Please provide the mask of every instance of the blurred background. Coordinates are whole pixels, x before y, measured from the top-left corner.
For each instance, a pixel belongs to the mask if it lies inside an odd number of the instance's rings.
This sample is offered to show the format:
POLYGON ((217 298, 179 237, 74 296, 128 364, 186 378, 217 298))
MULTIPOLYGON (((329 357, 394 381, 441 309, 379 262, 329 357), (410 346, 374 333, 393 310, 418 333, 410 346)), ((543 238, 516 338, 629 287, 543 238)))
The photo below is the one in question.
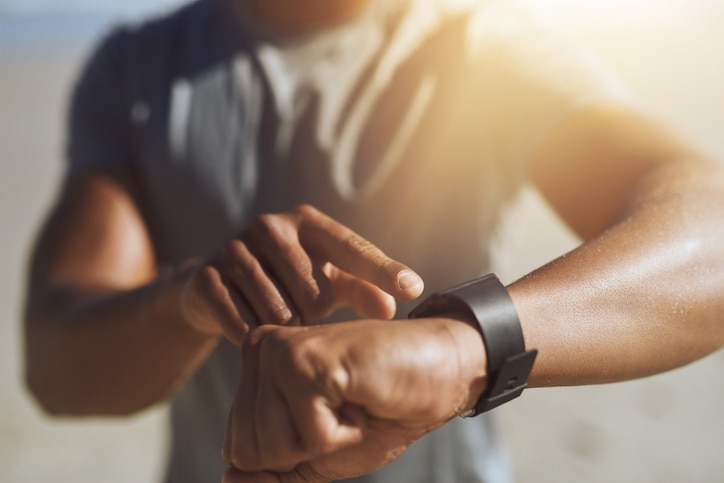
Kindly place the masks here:
MULTIPOLYGON (((26 263, 31 241, 54 195, 62 170, 63 129, 67 95, 78 69, 94 42, 113 23, 158 12, 178 4, 178 0, 0 0, 0 303, 0 481, 9 483, 114 482, 150 483, 158 480, 165 453, 165 410, 159 407, 127 420, 47 420, 28 397, 22 382, 20 313, 26 263)), ((514 458, 517 480, 522 483, 537 482, 724 482, 724 383, 724 350, 682 369, 643 380, 597 387, 528 390, 521 399, 501 408, 502 431, 514 458)), ((621 76, 645 108, 661 117, 706 153, 724 161, 724 0, 540 0, 529 2, 551 27, 593 51, 621 76)), ((502 238, 507 253, 498 270, 507 282, 576 245, 576 241, 559 223, 531 189, 520 198, 502 238)))

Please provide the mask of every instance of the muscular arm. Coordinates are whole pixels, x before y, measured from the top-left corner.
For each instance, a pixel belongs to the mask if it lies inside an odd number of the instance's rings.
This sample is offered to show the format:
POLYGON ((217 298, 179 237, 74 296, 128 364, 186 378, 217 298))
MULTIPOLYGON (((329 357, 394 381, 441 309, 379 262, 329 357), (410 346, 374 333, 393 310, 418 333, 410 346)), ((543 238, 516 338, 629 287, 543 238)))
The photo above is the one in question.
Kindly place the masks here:
POLYGON ((604 106, 581 113, 559 128, 544 145, 532 168, 533 176, 545 197, 586 241, 579 248, 532 273, 509 287, 522 322, 527 346, 540 349, 529 384, 536 386, 590 384, 623 380, 661 372, 700 358, 724 345, 724 325, 720 316, 724 307, 724 279, 719 275, 724 257, 724 168, 679 145, 664 128, 641 116, 618 107, 604 106))
MULTIPOLYGON (((578 114, 553 133, 532 166, 534 178, 553 205, 586 241, 579 248, 510 285, 509 289, 520 316, 527 347, 540 351, 529 380, 529 386, 596 384, 629 379, 668 370, 705 356, 723 345, 724 278, 719 274, 724 256, 724 170, 676 143, 664 130, 648 120, 620 108, 607 106, 578 114)), ((239 396, 231 414, 224 455, 235 466, 246 470, 273 469, 279 473, 245 473, 232 469, 225 474, 225 483, 308 481, 320 482, 366 473, 395 458, 418 437, 474 404, 485 386, 486 370, 484 347, 466 314, 452 314, 448 317, 401 322, 383 332, 367 334, 362 358, 355 353, 354 339, 343 332, 356 330, 354 325, 303 332, 255 333, 265 343, 252 359, 262 365, 269 360, 289 362, 272 366, 282 376, 263 380, 241 379, 256 397, 251 406, 239 396), (325 401, 317 413, 318 426, 309 429, 310 415, 299 416, 293 408, 287 408, 291 416, 279 423, 280 403, 272 414, 270 407, 280 391, 297 403, 325 401), (272 444, 260 436, 267 421, 294 427, 274 434, 304 434, 311 442, 293 438, 272 444), (349 404, 363 408, 364 416, 350 417, 345 413, 349 404), (272 354, 275 347, 296 355, 285 359, 272 354), (349 381, 372 381, 360 391, 349 381), (390 398, 398 387, 404 387, 402 398, 390 398), (431 353, 445 362, 429 360, 431 353), (324 345, 313 339, 317 337, 328 340, 324 345), (328 347, 342 347, 339 355, 328 347), (404 349, 414 348, 406 359, 404 349)))
POLYGON ((59 201, 39 239, 33 257, 26 307, 26 356, 28 385, 42 405, 51 413, 95 414, 127 414, 162 400, 199 365, 216 343, 217 337, 201 334, 182 322, 178 302, 183 273, 157 278, 153 248, 143 220, 129 190, 130 184, 121 174, 96 172, 67 179, 59 201))

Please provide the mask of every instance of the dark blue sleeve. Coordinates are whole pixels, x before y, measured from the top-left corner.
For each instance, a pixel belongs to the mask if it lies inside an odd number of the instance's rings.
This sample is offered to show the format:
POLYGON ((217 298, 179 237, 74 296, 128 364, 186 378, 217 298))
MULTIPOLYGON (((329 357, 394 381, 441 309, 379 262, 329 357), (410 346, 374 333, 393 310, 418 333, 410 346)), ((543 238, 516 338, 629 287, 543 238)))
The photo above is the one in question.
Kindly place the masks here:
POLYGON ((119 28, 104 39, 89 58, 74 88, 71 102, 68 123, 67 146, 68 172, 73 173, 95 168, 128 167, 133 162, 134 152, 131 133, 131 109, 129 100, 126 63, 124 62, 128 32, 119 28))

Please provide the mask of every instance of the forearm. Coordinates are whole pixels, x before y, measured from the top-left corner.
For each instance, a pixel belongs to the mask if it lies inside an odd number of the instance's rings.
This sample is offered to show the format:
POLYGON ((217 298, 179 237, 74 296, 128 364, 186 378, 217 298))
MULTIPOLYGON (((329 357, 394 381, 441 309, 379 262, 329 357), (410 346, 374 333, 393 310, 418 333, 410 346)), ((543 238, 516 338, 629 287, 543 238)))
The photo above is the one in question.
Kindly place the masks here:
POLYGON ((570 253, 532 273, 508 287, 521 319, 527 347, 538 348, 539 355, 529 381, 531 386, 589 384, 624 380, 660 372, 689 363, 721 347, 724 342, 724 327, 720 315, 724 309, 724 281, 720 267, 724 256, 724 177, 719 167, 693 161, 689 163, 671 163, 658 169, 640 183, 620 219, 603 233, 570 253))
POLYGON ((183 321, 179 303, 184 274, 157 280, 134 290, 80 295, 78 291, 50 288, 31 297, 28 304, 26 330, 27 378, 30 389, 49 412, 57 414, 128 414, 164 400, 204 361, 217 342, 218 337, 205 335, 193 330, 183 321))

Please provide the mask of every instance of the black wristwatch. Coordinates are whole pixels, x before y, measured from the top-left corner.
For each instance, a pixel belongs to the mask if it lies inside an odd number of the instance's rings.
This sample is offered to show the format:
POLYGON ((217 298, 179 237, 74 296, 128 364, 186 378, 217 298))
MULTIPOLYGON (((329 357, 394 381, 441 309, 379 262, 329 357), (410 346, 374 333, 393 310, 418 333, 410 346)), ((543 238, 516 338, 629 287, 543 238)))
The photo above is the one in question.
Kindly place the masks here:
POLYGON ((443 291, 431 295, 409 313, 409 318, 427 317, 449 313, 453 310, 468 310, 477 321, 487 354, 488 384, 475 406, 461 415, 463 417, 472 417, 494 408, 519 396, 526 387, 526 383, 537 354, 535 349, 526 351, 520 322, 514 305, 506 289, 494 274, 489 274, 443 291))

